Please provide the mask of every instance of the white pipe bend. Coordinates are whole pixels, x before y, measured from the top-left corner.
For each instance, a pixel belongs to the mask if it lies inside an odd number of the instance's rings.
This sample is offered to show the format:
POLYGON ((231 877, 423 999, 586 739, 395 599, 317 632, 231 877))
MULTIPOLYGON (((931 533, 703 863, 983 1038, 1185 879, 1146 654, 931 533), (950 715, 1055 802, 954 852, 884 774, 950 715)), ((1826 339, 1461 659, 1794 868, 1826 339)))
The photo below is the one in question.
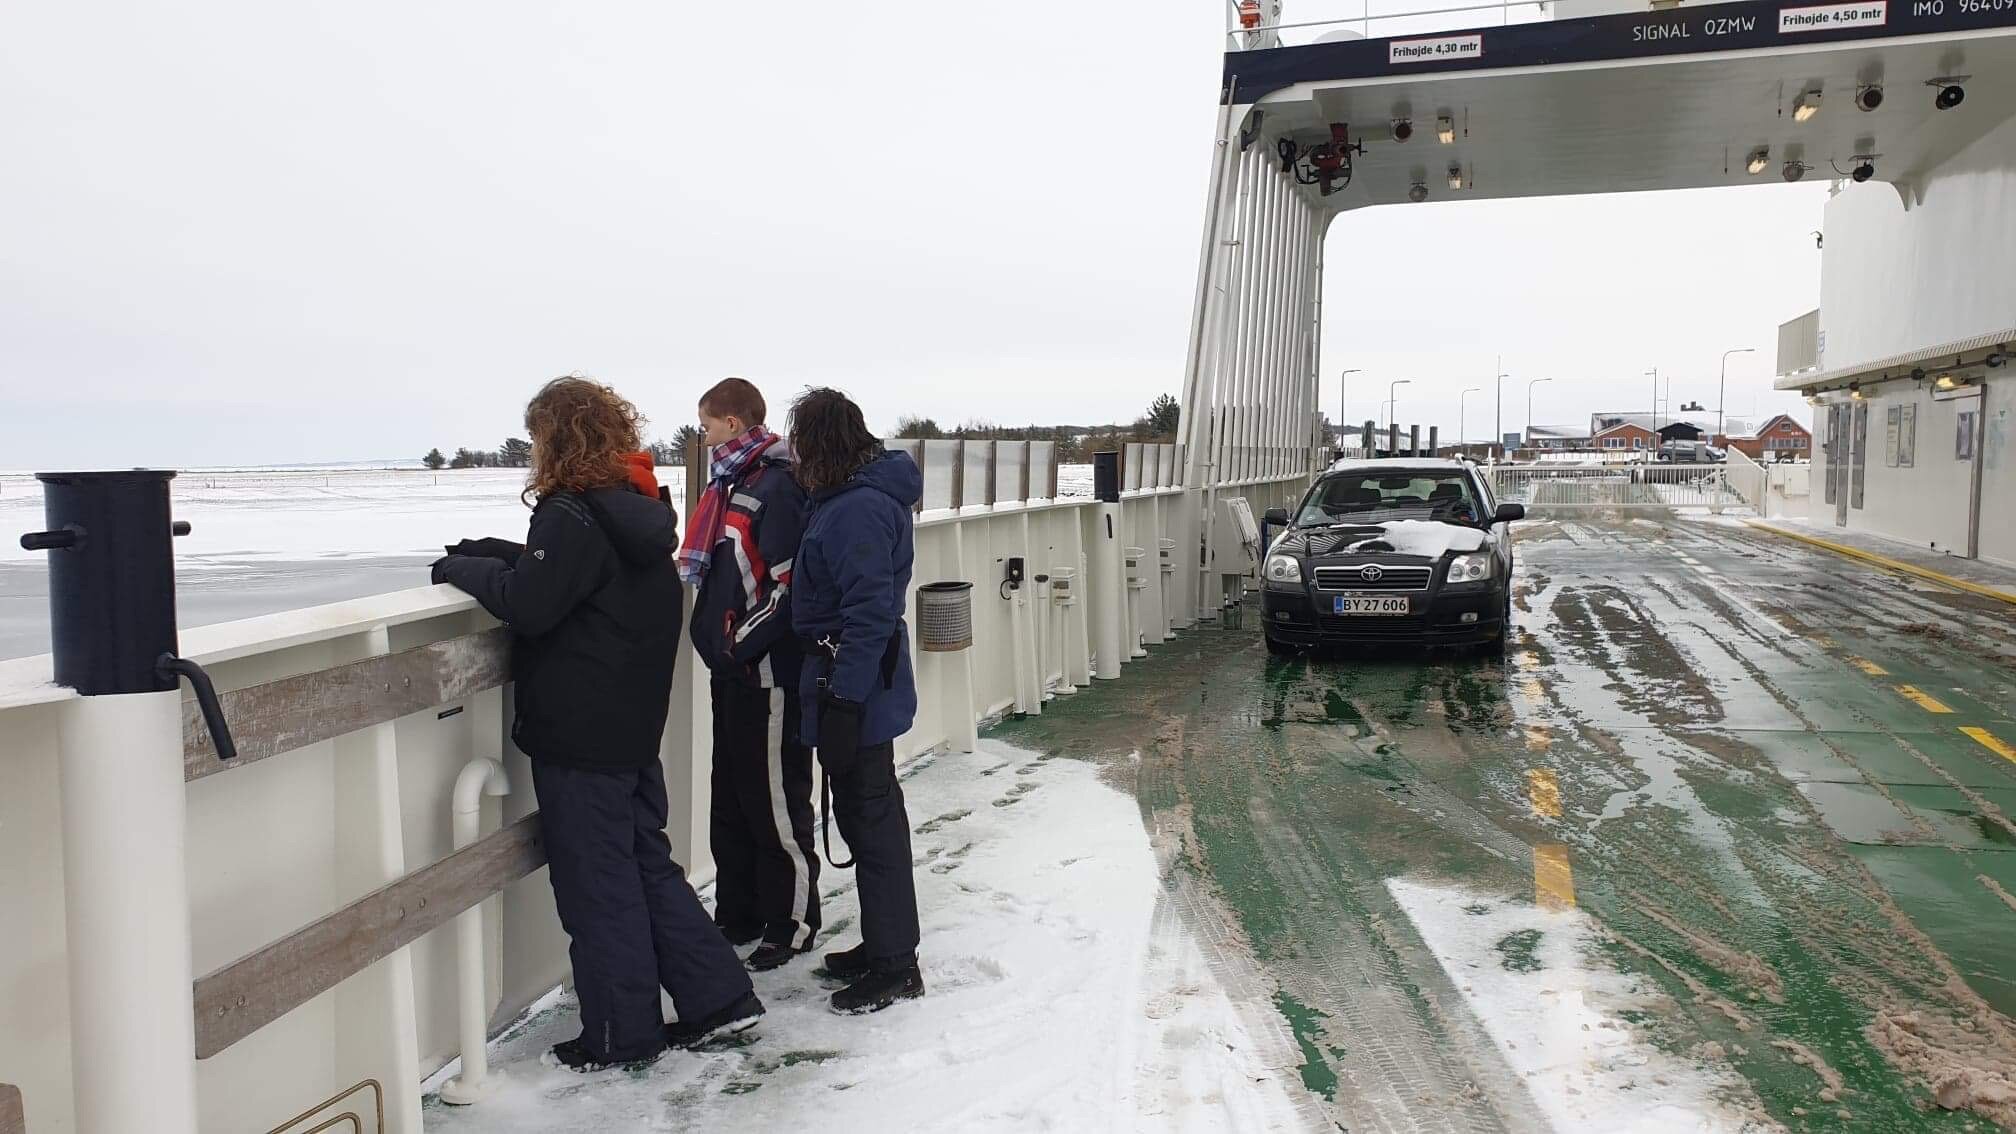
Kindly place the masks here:
MULTIPOLYGON (((456 929, 459 994, 459 1027, 462 1056, 461 1074, 443 1085, 440 1094, 442 1101, 454 1105, 471 1105, 483 1096, 491 1085, 487 1063, 488 988, 484 970, 484 938, 482 924, 482 906, 480 902, 458 915, 456 929)), ((505 796, 512 788, 502 763, 492 758, 475 758, 464 765, 457 776, 451 796, 451 817, 454 846, 457 851, 475 842, 480 835, 482 796, 505 796)))

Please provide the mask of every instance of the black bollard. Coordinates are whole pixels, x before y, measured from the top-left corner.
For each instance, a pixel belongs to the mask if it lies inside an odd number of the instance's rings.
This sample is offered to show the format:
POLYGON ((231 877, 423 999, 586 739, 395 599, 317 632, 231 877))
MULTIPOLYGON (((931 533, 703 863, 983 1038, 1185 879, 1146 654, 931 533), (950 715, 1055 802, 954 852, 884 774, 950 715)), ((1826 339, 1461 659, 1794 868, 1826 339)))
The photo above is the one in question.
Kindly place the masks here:
POLYGON ((197 664, 178 657, 172 539, 191 530, 171 517, 169 486, 173 470, 136 470, 121 472, 38 473, 44 486, 46 530, 21 536, 23 549, 49 551, 50 613, 54 680, 88 697, 172 691, 185 676, 191 682, 221 758, 230 759, 236 755, 211 681, 197 664))
POLYGON ((1120 499, 1120 451, 1105 451, 1093 453, 1094 499, 1104 503, 1118 503, 1120 499))

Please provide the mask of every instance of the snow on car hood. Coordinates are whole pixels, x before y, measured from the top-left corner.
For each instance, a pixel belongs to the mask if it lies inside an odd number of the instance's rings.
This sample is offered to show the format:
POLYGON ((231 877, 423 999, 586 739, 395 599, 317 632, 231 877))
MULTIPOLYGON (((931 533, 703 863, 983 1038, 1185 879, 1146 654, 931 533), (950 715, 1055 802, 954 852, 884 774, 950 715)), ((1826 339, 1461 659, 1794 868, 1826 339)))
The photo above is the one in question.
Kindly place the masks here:
POLYGON ((1486 533, 1482 530, 1458 524, 1429 520, 1398 519, 1374 524, 1346 524, 1291 532, 1281 541, 1280 549, 1312 556, 1333 556, 1389 553, 1438 559, 1447 554, 1479 551, 1485 546, 1486 533))

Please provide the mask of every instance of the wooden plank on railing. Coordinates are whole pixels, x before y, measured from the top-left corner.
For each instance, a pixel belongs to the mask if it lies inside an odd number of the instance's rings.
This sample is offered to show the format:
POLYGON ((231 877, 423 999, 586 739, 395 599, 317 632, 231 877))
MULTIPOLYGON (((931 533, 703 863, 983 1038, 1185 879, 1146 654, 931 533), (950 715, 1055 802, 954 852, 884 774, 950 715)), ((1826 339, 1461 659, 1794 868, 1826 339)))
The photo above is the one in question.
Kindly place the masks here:
POLYGON ((26 1134, 25 1112, 21 1090, 17 1087, 0 1083, 0 1134, 26 1134))
POLYGON ((193 988, 197 1058, 212 1056, 422 936, 546 863, 539 815, 535 812, 443 859, 399 879, 276 942, 195 980, 193 988))
POLYGON ((503 684, 509 677, 509 630, 499 627, 323 670, 292 676, 219 695, 239 756, 231 761, 220 761, 195 701, 185 701, 182 712, 186 781, 192 781, 414 713, 460 700, 503 684))

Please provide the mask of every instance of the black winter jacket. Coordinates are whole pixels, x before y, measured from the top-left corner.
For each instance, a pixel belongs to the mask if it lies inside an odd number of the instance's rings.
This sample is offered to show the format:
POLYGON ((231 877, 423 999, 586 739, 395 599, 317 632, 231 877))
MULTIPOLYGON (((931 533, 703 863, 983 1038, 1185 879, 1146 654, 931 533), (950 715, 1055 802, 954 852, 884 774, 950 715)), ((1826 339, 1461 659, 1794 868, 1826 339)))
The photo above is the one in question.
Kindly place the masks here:
POLYGON ((695 599, 690 634, 696 651, 714 675, 765 688, 783 688, 796 693, 804 652, 792 630, 791 585, 807 500, 787 461, 767 458, 755 462, 729 489, 721 535, 695 599))
POLYGON ((440 577, 468 593, 513 630, 512 674, 515 685, 514 743, 532 759, 584 768, 632 769, 658 759, 684 616, 684 595, 671 557, 677 545, 677 514, 668 504, 630 490, 611 488, 581 494, 559 493, 543 498, 534 509, 526 542, 511 559, 453 554, 441 563, 440 577))

